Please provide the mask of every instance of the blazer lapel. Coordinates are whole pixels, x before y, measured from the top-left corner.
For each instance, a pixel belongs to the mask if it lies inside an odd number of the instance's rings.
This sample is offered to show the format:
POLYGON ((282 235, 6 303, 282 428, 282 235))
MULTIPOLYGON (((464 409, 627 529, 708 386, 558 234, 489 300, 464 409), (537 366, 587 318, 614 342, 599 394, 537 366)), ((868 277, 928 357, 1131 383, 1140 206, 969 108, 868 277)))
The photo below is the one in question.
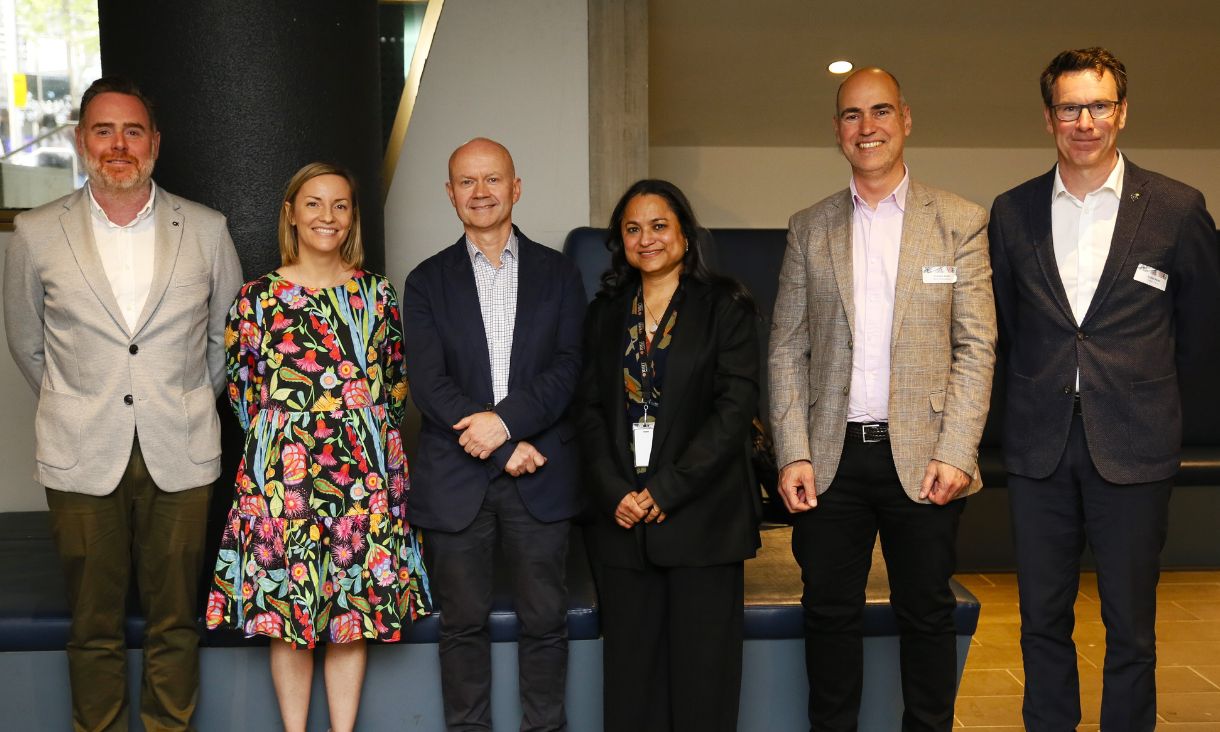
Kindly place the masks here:
POLYGON ((827 211, 827 231, 832 267, 843 305, 849 329, 854 340, 854 287, 852 245, 852 220, 853 206, 849 188, 832 201, 834 208, 827 211))
POLYGON ((453 294, 449 301, 452 315, 452 323, 438 323, 439 326, 466 330, 466 341, 472 345, 474 365, 485 386, 488 400, 494 399, 489 353, 478 293, 464 237, 450 249, 451 255, 447 259, 445 270, 447 289, 453 294))
POLYGON ((180 247, 184 226, 184 217, 181 213, 177 202, 158 187, 154 207, 155 236, 153 274, 147 298, 132 335, 138 335, 156 310, 164 296, 173 272, 180 247))
POLYGON ((515 376, 520 364, 520 355, 527 346, 526 341, 532 333, 530 325, 537 311, 537 304, 541 298, 542 283, 546 283, 551 280, 539 271, 540 262, 532 248, 533 243, 513 227, 518 239, 517 284, 516 311, 514 317, 513 340, 510 355, 509 382, 510 390, 516 381, 515 376))
MULTIPOLYGON (((688 279, 683 284, 684 291, 678 319, 668 353, 664 378, 663 402, 672 405, 682 404, 689 386, 694 382, 694 368, 697 355, 705 345, 699 341, 707 331, 708 310, 706 301, 707 289, 688 279)), ((662 408, 658 417, 652 453, 652 461, 654 468, 656 459, 660 455, 673 423, 675 410, 662 408)))
POLYGON ((1139 226, 1151 196, 1147 188, 1147 178, 1142 171, 1127 160, 1118 212, 1109 250, 1096 290, 1081 325, 1096 313, 1117 280, 1133 248, 1139 226))
POLYGON ((935 222, 932 200, 924 188, 915 182, 910 182, 906 197, 895 286, 895 295, 891 336, 891 349, 898 341, 905 311, 916 289, 922 282, 922 271, 921 264, 926 258, 926 245, 935 222))
POLYGON ((93 234, 91 217, 92 213, 86 188, 82 188, 65 204, 66 212, 60 216, 61 225, 70 248, 83 275, 91 290, 115 323, 127 336, 131 335, 99 256, 93 234))
POLYGON ((629 442, 631 433, 627 420, 623 374, 624 344, 630 321, 630 301, 634 294, 634 288, 629 288, 615 297, 608 303, 602 325, 598 347, 597 363, 611 364, 605 372, 606 377, 600 387, 602 391, 602 402, 611 415, 611 437, 615 446, 619 466, 623 467, 625 478, 634 482, 633 459, 629 442))
POLYGON ((1053 168, 1039 183, 1029 201, 1028 219, 1034 252, 1053 299, 1068 322, 1076 324, 1076 320, 1067 297, 1055 257, 1051 214, 1054 174, 1053 168))

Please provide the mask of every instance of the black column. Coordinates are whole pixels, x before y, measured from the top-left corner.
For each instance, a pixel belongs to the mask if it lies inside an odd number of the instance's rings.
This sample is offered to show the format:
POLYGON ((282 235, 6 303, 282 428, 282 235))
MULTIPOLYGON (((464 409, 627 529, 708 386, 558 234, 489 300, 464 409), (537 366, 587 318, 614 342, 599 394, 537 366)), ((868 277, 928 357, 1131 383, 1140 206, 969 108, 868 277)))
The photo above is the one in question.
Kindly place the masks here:
POLYGON ((289 177, 302 165, 315 160, 331 161, 352 170, 360 183, 360 200, 367 268, 384 272, 384 237, 380 172, 382 162, 377 3, 373 0, 210 0, 201 3, 158 0, 99 0, 100 47, 104 72, 132 77, 154 101, 163 141, 154 179, 167 190, 225 212, 248 280, 279 266, 276 229, 282 193, 289 177))

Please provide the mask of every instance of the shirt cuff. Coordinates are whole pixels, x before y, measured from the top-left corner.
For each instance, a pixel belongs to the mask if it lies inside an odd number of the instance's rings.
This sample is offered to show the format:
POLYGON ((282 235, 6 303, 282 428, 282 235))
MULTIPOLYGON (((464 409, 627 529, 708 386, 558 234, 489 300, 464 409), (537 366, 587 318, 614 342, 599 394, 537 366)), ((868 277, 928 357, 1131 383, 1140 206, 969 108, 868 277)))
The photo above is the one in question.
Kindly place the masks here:
POLYGON ((497 418, 500 422, 506 434, 506 442, 512 439, 511 431, 509 429, 503 418, 496 414, 497 418))

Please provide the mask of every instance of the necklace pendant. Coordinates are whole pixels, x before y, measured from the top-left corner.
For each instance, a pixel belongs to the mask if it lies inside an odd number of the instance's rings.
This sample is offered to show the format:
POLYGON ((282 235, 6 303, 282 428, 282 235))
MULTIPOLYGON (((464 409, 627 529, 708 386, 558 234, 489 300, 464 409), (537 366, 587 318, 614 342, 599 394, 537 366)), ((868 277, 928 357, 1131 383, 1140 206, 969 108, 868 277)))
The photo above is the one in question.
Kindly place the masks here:
POLYGON ((649 323, 646 327, 647 331, 650 335, 655 334, 658 328, 659 324, 654 322, 655 323, 649 323))

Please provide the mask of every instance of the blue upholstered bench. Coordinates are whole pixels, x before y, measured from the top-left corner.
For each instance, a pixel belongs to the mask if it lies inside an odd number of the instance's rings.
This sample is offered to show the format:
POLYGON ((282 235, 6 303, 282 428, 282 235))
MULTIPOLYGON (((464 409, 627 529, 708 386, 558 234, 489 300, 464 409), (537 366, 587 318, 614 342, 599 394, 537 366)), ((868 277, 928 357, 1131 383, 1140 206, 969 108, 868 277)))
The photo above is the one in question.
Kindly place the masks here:
MULTIPOLYGON (((10 568, 8 590, 0 593, 0 674, 10 681, 0 687, 0 707, 29 722, 29 729, 59 729, 68 727, 65 646, 69 619, 58 560, 48 532, 46 513, 0 513, 0 562, 10 568)), ((804 725, 804 665, 799 573, 788 550, 787 528, 777 526, 764 532, 764 546, 758 558, 746 564, 746 642, 741 729, 796 730, 804 725)), ((413 624, 403 644, 372 647, 361 720, 364 729, 438 729, 441 720, 436 650, 439 621, 435 616, 413 624)), ((200 730, 273 728, 277 720, 266 665, 265 640, 246 640, 237 633, 203 633, 201 702, 195 720, 200 730)), ((574 532, 569 563, 569 609, 570 659, 567 702, 573 731, 600 729, 600 650, 596 597, 579 530, 574 532)), ((882 563, 874 562, 865 617, 867 679, 861 729, 888 729, 900 702, 897 677, 897 634, 882 563)), ((498 592, 490 630, 493 642, 493 708, 498 724, 516 727, 515 651, 516 621, 506 592, 498 592)), ((960 670, 980 613, 978 601, 955 582, 960 670)), ((127 623, 128 645, 138 649, 144 625, 133 603, 127 623)), ((324 721, 324 696, 319 685, 313 694, 314 717, 324 721)), ((129 656, 133 690, 138 688, 139 652, 129 656)))

